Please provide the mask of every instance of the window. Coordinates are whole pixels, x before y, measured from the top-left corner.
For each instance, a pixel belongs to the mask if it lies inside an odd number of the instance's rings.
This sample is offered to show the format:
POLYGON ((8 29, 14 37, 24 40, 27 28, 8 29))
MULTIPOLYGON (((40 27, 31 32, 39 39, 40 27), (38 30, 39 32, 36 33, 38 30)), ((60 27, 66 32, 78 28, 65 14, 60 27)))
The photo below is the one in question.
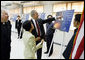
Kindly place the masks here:
POLYGON ((12 20, 13 19, 15 15, 20 15, 20 8, 15 8, 17 9, 10 9, 9 12, 9 19, 12 20))
POLYGON ((34 7, 24 7, 23 10, 24 15, 25 14, 30 13, 33 8, 34 7))
POLYGON ((19 15, 20 13, 20 9, 18 7, 16 10, 15 8, 15 13, 19 15))
POLYGON ((33 7, 27 7, 27 13, 28 13, 32 12, 30 11, 33 10, 33 7))
POLYGON ((24 15, 27 11, 25 10, 27 10, 25 6, 23 9, 23 11, 24 15))
POLYGON ((12 9, 8 12, 11 14, 12 14, 16 11, 13 9, 12 9))
POLYGON ((18 8, 14 9, 12 9, 8 12, 11 14, 20 14, 20 9, 18 8))
POLYGON ((72 5, 71 7, 72 3, 67 3, 67 10, 71 10, 71 9, 72 5))
POLYGON ((78 2, 76 3, 72 3, 72 9, 76 10, 74 11, 77 12, 82 12, 84 7, 84 2, 78 2))
POLYGON ((35 10, 39 13, 43 13, 43 6, 35 6, 35 10))
POLYGON ((30 13, 33 9, 37 11, 39 13, 43 13, 43 6, 31 6, 29 7, 24 7, 23 10, 23 14, 29 14, 29 21, 31 18, 30 13))
POLYGON ((31 7, 24 7, 23 10, 24 15, 25 14, 29 13, 34 9, 38 12, 42 13, 43 11, 43 6, 33 6, 31 7))
POLYGON ((56 12, 66 10, 66 4, 62 3, 64 4, 55 4, 53 7, 53 12, 56 12))

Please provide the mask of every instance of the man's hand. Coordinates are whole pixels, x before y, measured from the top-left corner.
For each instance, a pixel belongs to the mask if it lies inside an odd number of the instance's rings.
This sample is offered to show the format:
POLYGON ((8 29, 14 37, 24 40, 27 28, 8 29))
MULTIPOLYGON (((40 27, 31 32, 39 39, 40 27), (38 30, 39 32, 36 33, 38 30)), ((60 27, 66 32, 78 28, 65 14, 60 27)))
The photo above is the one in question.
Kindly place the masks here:
POLYGON ((59 16, 56 18, 57 20, 62 19, 63 16, 59 16))
POLYGON ((62 23, 58 22, 56 23, 55 23, 53 27, 55 28, 53 29, 59 29, 61 25, 61 24, 62 23))
POLYGON ((44 41, 44 40, 42 38, 41 43, 42 45, 44 41))
POLYGON ((42 38, 38 37, 34 40, 38 41, 42 38))

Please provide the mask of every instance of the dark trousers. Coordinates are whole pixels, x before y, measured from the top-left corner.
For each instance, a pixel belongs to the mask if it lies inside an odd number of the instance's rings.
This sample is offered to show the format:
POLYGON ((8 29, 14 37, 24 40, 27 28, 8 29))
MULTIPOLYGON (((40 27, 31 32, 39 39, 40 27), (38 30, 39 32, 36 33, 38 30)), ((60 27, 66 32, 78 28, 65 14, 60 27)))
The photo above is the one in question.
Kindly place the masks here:
POLYGON ((20 32, 21 28, 17 28, 18 33, 18 37, 20 37, 20 32))
MULTIPOLYGON (((41 59, 42 55, 42 48, 41 48, 37 50, 37 59, 41 59)), ((40 43, 40 41, 37 41, 36 44, 40 43)))
POLYGON ((23 31, 22 29, 20 36, 21 39, 23 35, 23 31))
POLYGON ((42 55, 42 49, 41 47, 38 51, 37 49, 37 59, 41 59, 42 55))
POLYGON ((10 55, 11 47, 9 46, 4 46, 6 47, 2 47, 1 50, 1 59, 10 59, 10 55))
POLYGON ((48 35, 47 37, 46 35, 46 39, 47 45, 46 43, 47 47, 47 54, 49 52, 49 48, 50 50, 49 56, 50 55, 53 53, 53 45, 52 43, 52 48, 51 45, 53 37, 53 35, 48 35), (50 48, 51 47, 51 50, 50 48))
POLYGON ((53 43, 51 49, 50 48, 51 44, 50 42, 47 42, 47 54, 49 51, 50 50, 50 51, 49 55, 51 55, 53 52, 53 43))

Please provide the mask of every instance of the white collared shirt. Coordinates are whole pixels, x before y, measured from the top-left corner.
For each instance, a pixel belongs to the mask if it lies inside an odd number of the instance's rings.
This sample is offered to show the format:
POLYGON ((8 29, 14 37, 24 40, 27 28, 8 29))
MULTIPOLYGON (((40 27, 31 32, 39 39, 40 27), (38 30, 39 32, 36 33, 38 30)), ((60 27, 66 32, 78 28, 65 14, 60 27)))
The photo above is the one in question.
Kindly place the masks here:
POLYGON ((38 35, 38 31, 35 20, 32 18, 34 24, 36 29, 38 35))

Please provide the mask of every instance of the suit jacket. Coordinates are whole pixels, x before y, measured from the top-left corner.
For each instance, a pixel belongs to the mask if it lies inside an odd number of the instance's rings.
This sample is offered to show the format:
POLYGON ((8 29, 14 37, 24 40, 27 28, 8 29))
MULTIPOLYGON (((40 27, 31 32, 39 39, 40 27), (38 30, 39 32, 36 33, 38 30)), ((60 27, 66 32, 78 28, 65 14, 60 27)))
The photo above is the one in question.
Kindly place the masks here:
POLYGON ((1 59, 7 59, 5 58, 9 59, 6 57, 10 55, 11 45, 10 46, 11 42, 11 25, 10 21, 6 22, 5 24, 3 23, 1 23, 1 40, 0 38, 1 44, 0 42, 1 46, 0 49, 1 47, 0 51, 1 49, 1 59))
POLYGON ((25 46, 24 55, 25 59, 36 59, 35 56, 35 52, 42 47, 41 41, 37 46, 35 40, 35 36, 31 33, 27 31, 24 30, 23 36, 22 40, 23 40, 25 46))
POLYGON ((78 28, 74 30, 74 34, 73 35, 66 48, 64 52, 63 53, 63 57, 64 55, 65 59, 69 59, 73 46, 73 42, 78 29, 78 28))
POLYGON ((11 26, 12 26, 9 20, 7 21, 9 22, 4 23, 6 24, 1 23, 1 45, 5 47, 5 46, 10 45, 11 41, 11 26))
POLYGON ((47 31, 49 26, 52 22, 48 23, 46 23, 46 33, 47 31))
MULTIPOLYGON (((43 39, 45 38, 45 33, 43 24, 48 23, 55 20, 55 18, 49 18, 45 20, 39 19, 38 18, 38 23, 40 28, 41 36, 40 35, 41 39, 43 39)), ((32 22, 34 26, 34 31, 33 29, 32 34, 36 37, 38 37, 38 35, 34 24, 31 18, 31 22, 32 22)))
POLYGON ((19 20, 16 20, 15 27, 16 29, 20 29, 22 24, 21 20, 17 21, 19 20))
POLYGON ((48 27, 46 32, 45 39, 47 41, 51 43, 52 39, 53 39, 53 35, 55 31, 55 29, 53 29, 53 27, 54 23, 51 23, 48 27))

